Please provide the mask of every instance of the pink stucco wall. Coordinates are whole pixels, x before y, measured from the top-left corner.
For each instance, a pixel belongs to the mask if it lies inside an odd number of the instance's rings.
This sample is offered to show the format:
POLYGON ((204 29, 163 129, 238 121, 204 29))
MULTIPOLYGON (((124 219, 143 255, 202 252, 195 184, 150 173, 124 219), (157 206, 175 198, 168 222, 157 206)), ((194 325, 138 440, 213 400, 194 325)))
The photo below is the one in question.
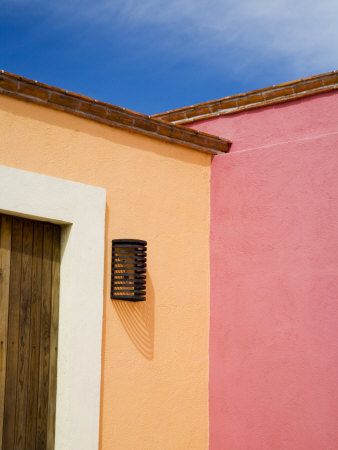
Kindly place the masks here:
POLYGON ((234 141, 231 154, 218 156, 213 159, 211 185, 211 298, 210 349, 210 449, 218 450, 338 450, 338 131, 337 126, 338 108, 337 95, 327 94, 278 106, 197 123, 193 127, 228 137, 234 141))
POLYGON ((212 134, 224 137, 232 141, 231 152, 252 149, 258 147, 269 146, 278 143, 285 143, 305 139, 311 139, 315 137, 338 131, 338 105, 337 94, 333 92, 309 97, 296 101, 278 104, 274 106, 257 109, 235 114, 222 116, 189 124, 187 126, 212 134))

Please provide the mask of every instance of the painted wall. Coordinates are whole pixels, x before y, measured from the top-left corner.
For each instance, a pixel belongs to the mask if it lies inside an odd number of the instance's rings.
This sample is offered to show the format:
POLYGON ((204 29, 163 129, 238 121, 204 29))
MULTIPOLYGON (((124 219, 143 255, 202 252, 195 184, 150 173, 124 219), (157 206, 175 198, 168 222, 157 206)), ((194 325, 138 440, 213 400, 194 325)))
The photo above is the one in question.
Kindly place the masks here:
MULTIPOLYGON (((0 96, 0 164, 105 188, 107 193, 105 268, 103 320, 100 449, 145 450, 205 449, 208 445, 208 344, 209 322, 209 185, 210 155, 105 126, 97 123, 20 101, 0 96), (110 300, 110 283, 111 239, 124 237, 148 240, 148 260, 147 301, 135 304, 110 300)), ((79 352, 86 352, 86 348, 79 348, 79 352)))
POLYGON ((194 128, 230 137, 234 142, 229 154, 214 157, 212 165, 211 204, 211 306, 210 339, 210 449, 215 450, 291 450, 332 450, 338 448, 338 165, 337 95, 327 94, 295 102, 198 123, 194 128))
POLYGON ((325 94, 311 96, 300 100, 278 104, 273 106, 250 110, 245 112, 216 117, 211 119, 188 124, 187 126, 212 134, 224 137, 232 141, 231 152, 256 148, 306 139, 311 139, 315 137, 337 132, 337 113, 338 107, 337 96, 334 92, 325 94))

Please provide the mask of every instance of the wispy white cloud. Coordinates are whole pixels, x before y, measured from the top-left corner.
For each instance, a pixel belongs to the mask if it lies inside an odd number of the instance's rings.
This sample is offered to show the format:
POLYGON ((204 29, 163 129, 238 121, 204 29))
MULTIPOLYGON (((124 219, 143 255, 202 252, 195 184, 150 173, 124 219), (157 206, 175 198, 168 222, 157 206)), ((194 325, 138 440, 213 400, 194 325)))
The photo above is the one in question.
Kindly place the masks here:
MULTIPOLYGON (((171 49, 173 54, 201 58, 229 69, 227 62, 243 67, 262 62, 285 60, 296 69, 315 73, 336 68, 338 57, 338 33, 337 28, 338 4, 335 0, 170 0, 87 0, 30 0, 29 4, 38 4, 53 11, 53 17, 63 23, 74 21, 99 27, 107 32, 118 24, 124 30, 127 37, 130 32, 137 40, 137 30, 152 32, 154 45, 171 49)), ((28 0, 7 0, 7 3, 27 3, 28 0)))
POLYGON ((161 0, 131 0, 122 3, 124 7, 119 9, 115 0, 105 2, 106 11, 115 14, 117 10, 121 11, 122 17, 134 24, 162 25, 166 31, 172 29, 177 39, 181 38, 180 45, 189 50, 196 52, 210 50, 217 53, 230 47, 244 54, 248 52, 256 58, 263 59, 271 56, 289 57, 293 64, 310 66, 315 63, 320 66, 337 63, 338 57, 338 29, 337 25, 338 9, 338 4, 336 0, 323 0, 319 2, 312 0, 236 0, 174 0, 170 2, 161 0))

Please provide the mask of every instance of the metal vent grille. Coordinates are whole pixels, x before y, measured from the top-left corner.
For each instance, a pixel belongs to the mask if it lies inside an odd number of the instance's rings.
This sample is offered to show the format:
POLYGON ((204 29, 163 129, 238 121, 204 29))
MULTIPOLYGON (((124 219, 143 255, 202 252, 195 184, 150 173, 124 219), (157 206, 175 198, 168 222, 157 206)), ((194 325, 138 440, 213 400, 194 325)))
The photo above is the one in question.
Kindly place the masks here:
POLYGON ((146 257, 147 243, 146 241, 130 239, 117 239, 112 241, 112 263, 111 286, 111 299, 134 301, 144 301, 146 298, 146 257))

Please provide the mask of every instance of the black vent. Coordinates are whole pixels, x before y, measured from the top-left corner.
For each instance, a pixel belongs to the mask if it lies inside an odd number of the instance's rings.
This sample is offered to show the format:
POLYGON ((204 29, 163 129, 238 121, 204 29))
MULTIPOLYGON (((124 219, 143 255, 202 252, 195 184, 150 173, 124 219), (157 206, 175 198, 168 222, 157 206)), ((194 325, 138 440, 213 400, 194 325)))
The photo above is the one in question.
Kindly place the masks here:
POLYGON ((134 301, 144 301, 146 298, 146 257, 147 243, 146 241, 130 239, 117 239, 112 241, 112 264, 111 287, 111 299, 134 301))

